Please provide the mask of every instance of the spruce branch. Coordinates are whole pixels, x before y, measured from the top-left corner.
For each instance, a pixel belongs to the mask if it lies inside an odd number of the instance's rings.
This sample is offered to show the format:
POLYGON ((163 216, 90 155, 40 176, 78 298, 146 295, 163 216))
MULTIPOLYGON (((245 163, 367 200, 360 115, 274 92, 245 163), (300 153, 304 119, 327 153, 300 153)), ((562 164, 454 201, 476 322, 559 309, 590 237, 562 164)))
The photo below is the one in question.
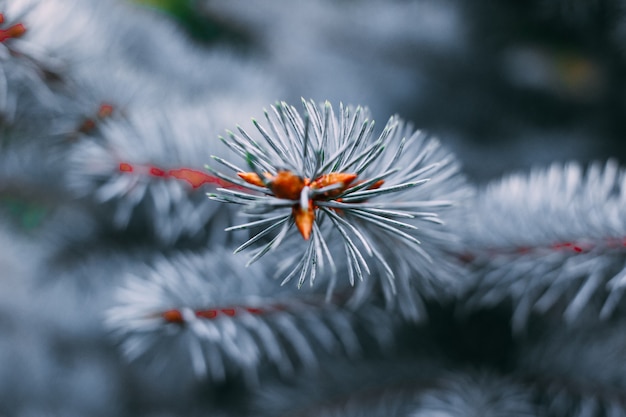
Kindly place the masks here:
POLYGON ((139 108, 135 108, 122 114, 114 113, 110 116, 98 118, 97 129, 90 128, 71 144, 68 167, 65 176, 65 184, 77 199, 103 208, 100 213, 103 221, 107 221, 117 230, 141 231, 158 242, 167 245, 184 240, 203 242, 224 240, 220 229, 229 225, 228 212, 204 197, 204 193, 217 185, 230 186, 219 179, 206 173, 202 167, 208 151, 200 133, 211 127, 211 121, 193 117, 203 109, 181 108, 177 110, 156 111, 139 108))
POLYGON ((607 416, 618 416, 626 414, 626 370, 624 366, 626 354, 625 321, 621 318, 600 323, 595 320, 579 320, 576 327, 564 327, 557 323, 543 326, 533 337, 529 337, 520 344, 518 357, 515 364, 515 377, 526 384, 533 392, 537 402, 545 410, 547 415, 584 417, 607 416))
POLYGON ((446 364, 438 357, 423 358, 418 356, 409 358, 394 354, 393 357, 362 359, 357 363, 336 358, 325 361, 314 369, 305 369, 286 381, 269 381, 257 390, 252 398, 250 415, 268 416, 289 416, 294 415, 317 416, 407 416, 415 409, 414 398, 420 391, 433 387, 433 383, 445 372, 446 364))
POLYGON ((478 416, 493 417, 529 417, 538 415, 533 391, 515 379, 484 370, 449 370, 450 364, 435 355, 415 355, 410 359, 399 357, 388 358, 384 361, 361 361, 357 367, 352 364, 336 362, 325 363, 317 369, 301 373, 291 382, 278 385, 270 383, 260 387, 254 398, 251 415, 272 416, 300 415, 307 416, 352 416, 399 417, 403 416, 428 417, 432 416, 453 417, 478 416))
POLYGON ((222 140, 227 147, 241 157, 245 165, 240 166, 217 157, 215 161, 236 175, 222 174, 214 168, 210 168, 218 177, 245 188, 241 190, 219 189, 209 196, 215 200, 242 206, 242 212, 251 219, 236 229, 250 229, 252 236, 239 250, 254 247, 249 264, 282 246, 294 248, 282 254, 285 259, 279 267, 277 275, 282 277, 284 283, 294 280, 300 288, 307 280, 312 285, 321 272, 330 272, 330 287, 335 285, 338 270, 346 271, 351 285, 374 273, 385 278, 393 293, 396 280, 409 278, 397 276, 395 262, 413 264, 420 275, 429 275, 428 271, 436 269, 440 259, 432 259, 429 248, 454 237, 443 227, 439 216, 463 196, 464 185, 458 174, 458 166, 452 157, 443 150, 437 141, 420 131, 413 131, 396 117, 391 117, 380 135, 374 136, 374 125, 366 108, 342 106, 336 114, 330 103, 319 104, 303 100, 303 114, 282 101, 265 112, 265 124, 252 120, 258 132, 256 137, 239 127, 237 133, 231 132, 222 140))
POLYGON ((516 174, 489 185, 477 197, 470 212, 474 215, 465 224, 463 231, 465 240, 461 255, 473 270, 475 284, 469 295, 469 304, 492 305, 512 298, 516 311, 514 319, 518 330, 532 312, 544 313, 556 307, 568 322, 574 321, 585 311, 595 311, 602 319, 611 316, 622 300, 626 271, 626 219, 623 213, 626 181, 624 171, 613 160, 603 164, 593 164, 585 171, 579 164, 554 165, 547 169, 536 169, 527 174, 516 174))
POLYGON ((149 358, 178 367, 185 366, 198 378, 219 381, 241 374, 250 383, 256 383, 261 368, 271 364, 283 375, 291 374, 296 368, 316 366, 324 355, 339 354, 354 358, 362 353, 361 339, 364 335, 384 347, 391 343, 390 327, 393 319, 376 306, 369 306, 358 311, 351 311, 342 307, 340 299, 328 304, 322 295, 312 292, 295 294, 287 286, 276 290, 273 280, 255 268, 245 268, 228 252, 218 250, 211 253, 195 254, 187 253, 171 254, 132 274, 127 274, 126 283, 117 293, 115 306, 108 311, 106 322, 115 335, 121 340, 123 351, 129 359, 149 358))
POLYGON ((488 372, 468 372, 464 373, 458 372, 448 373, 439 378, 436 388, 429 389, 416 395, 413 406, 415 411, 411 413, 411 417, 426 417, 436 415, 451 417, 462 417, 470 415, 489 417, 503 417, 508 416, 531 417, 539 414, 531 391, 527 387, 511 378, 499 376, 488 372))
POLYGON ((66 79, 67 57, 60 53, 64 45, 49 34, 61 29, 77 25, 62 26, 70 19, 61 2, 53 1, 42 4, 30 0, 20 1, 2 0, 0 4, 0 115, 10 124, 23 113, 35 113, 30 107, 54 111, 65 102, 57 93, 62 81, 66 79))

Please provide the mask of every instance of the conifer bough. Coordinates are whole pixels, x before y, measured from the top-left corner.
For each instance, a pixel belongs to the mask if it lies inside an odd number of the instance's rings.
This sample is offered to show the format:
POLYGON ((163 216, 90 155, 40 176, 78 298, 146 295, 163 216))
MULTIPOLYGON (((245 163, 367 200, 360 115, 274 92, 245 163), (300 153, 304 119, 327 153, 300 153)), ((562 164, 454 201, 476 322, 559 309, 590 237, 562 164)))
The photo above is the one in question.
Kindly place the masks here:
MULTIPOLYGON (((387 251, 404 251, 406 257, 420 256, 429 260, 428 254, 421 246, 417 224, 441 224, 436 210, 451 205, 448 199, 432 199, 432 191, 421 192, 421 188, 431 179, 427 175, 453 176, 457 170, 440 169, 450 164, 453 158, 446 154, 442 156, 438 142, 419 131, 406 135, 408 129, 397 116, 391 117, 379 136, 374 136, 374 125, 366 108, 341 105, 337 116, 328 101, 322 105, 303 100, 304 115, 300 115, 294 107, 282 102, 265 111, 266 127, 252 120, 261 138, 256 139, 239 126, 236 133, 228 131, 228 138, 220 138, 228 147, 246 161, 245 170, 219 157, 213 157, 218 163, 235 172, 236 176, 223 174, 207 166, 216 176, 239 186, 244 189, 220 188, 209 197, 218 201, 243 205, 251 221, 226 229, 231 230, 254 230, 252 237, 236 249, 237 253, 258 243, 249 263, 254 262, 287 240, 292 242, 278 271, 280 275, 287 272, 284 283, 299 275, 298 286, 308 279, 312 285, 318 272, 328 266, 335 277, 339 263, 337 254, 343 252, 351 284, 371 273, 373 263, 382 267, 386 276, 394 280, 394 269, 387 261, 387 251), (304 245, 304 253, 293 251, 292 246, 304 245), (301 238, 293 231, 295 225, 301 238)), ((445 195, 445 187, 439 195, 445 195)))

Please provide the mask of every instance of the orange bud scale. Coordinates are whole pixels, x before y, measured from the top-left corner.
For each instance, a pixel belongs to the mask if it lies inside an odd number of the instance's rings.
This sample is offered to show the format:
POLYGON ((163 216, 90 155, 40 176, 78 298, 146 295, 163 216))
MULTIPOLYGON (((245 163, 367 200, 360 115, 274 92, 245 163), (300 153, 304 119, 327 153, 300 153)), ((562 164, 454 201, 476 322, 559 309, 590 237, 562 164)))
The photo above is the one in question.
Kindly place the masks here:
POLYGON ((23 24, 19 23, 4 29, 0 29, 0 42, 4 42, 5 40, 13 38, 17 38, 23 35, 26 31, 26 28, 23 24))
MULTIPOLYGON (((312 180, 308 178, 304 178, 289 171, 280 171, 274 176, 268 173, 263 173, 267 181, 266 183, 255 172, 240 172, 236 174, 250 184, 261 187, 266 187, 278 198, 298 201, 292 208, 292 213, 296 226, 305 240, 309 240, 315 219, 315 211, 317 207, 314 202, 323 199, 331 199, 343 193, 357 179, 357 174, 351 173, 335 172, 322 175, 312 180), (304 210, 300 205, 299 200, 304 187, 309 186, 312 190, 320 189, 331 186, 337 184, 341 184, 341 186, 333 190, 317 195, 310 199, 308 207, 304 210)), ((367 188, 372 189, 376 189, 382 186, 384 182, 382 179, 367 188)))

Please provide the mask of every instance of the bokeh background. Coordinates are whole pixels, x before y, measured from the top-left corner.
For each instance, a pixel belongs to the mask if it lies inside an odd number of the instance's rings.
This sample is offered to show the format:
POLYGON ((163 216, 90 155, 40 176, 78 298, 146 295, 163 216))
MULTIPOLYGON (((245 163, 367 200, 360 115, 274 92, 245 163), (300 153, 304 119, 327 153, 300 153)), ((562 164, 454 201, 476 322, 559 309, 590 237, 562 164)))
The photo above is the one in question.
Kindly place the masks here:
POLYGON ((624 78, 626 22, 623 2, 560 0, 506 1, 482 0, 469 3, 460 1, 380 1, 296 2, 264 1, 252 7, 244 2, 140 0, 141 4, 167 14, 177 21, 200 43, 213 48, 226 48, 253 61, 259 70, 277 78, 286 90, 284 98, 292 102, 302 97, 351 103, 365 103, 373 110, 376 120, 385 120, 389 114, 399 114, 419 127, 435 132, 456 150, 470 176, 480 181, 514 170, 574 159, 584 163, 594 160, 624 159, 624 78))
MULTIPOLYGON (((617 317, 600 323, 581 308, 604 286, 586 286, 586 276, 575 276, 574 291, 553 300, 558 310, 574 298, 583 320, 563 325, 562 314, 547 308, 538 319, 529 310, 516 331, 511 327, 516 306, 505 285, 494 285, 506 301, 468 311, 459 303, 428 300, 425 321, 407 323, 386 311, 366 331, 362 362, 329 355, 311 373, 292 380, 280 379, 266 362, 258 372, 268 378, 255 388, 243 382, 240 375, 216 382, 199 381, 190 369, 185 341, 177 341, 162 322, 164 344, 155 336, 156 355, 130 362, 105 321, 119 287, 161 265, 174 276, 182 270, 197 278, 231 274, 230 236, 223 233, 232 213, 207 202, 206 195, 174 180, 119 173, 120 162, 166 170, 186 166, 202 169, 212 153, 220 153, 217 136, 262 114, 262 108, 281 100, 297 105, 302 98, 369 107, 380 129, 393 113, 436 136, 461 162, 470 187, 498 180, 504 175, 563 162, 626 161, 626 2, 619 0, 134 0, 0 0, 6 14, 3 30, 17 18, 31 25, 22 42, 0 41, 3 84, 0 91, 0 347, 0 416, 120 416, 359 415, 462 416, 533 416, 621 416, 624 408, 624 320, 617 317), (396 338, 394 354, 379 352, 372 341, 388 330, 396 338), (151 367, 164 361, 175 365, 166 372, 152 373, 151 367), (98 113, 109 102, 115 105, 113 116, 98 113), (345 395, 346 404, 333 403, 332 398, 345 395)), ((612 272, 621 271, 623 252, 592 258, 612 272)), ((273 301, 274 287, 259 284, 258 298, 273 301)), ((569 253, 555 252, 554 271, 568 262, 569 253)), ((309 331, 327 329, 316 325, 294 327, 293 338, 309 331)), ((327 320, 354 319, 352 311, 338 310, 327 320)), ((547 186, 532 193, 540 202, 553 196, 547 186)), ((277 292, 298 299, 300 293, 282 286, 277 292)), ((137 305, 155 295, 138 290, 137 305)), ((491 223, 487 212, 474 238, 491 223)), ((602 201, 575 206, 602 210, 602 201)), ((459 236, 471 229, 458 219, 459 236)), ((619 184, 606 195, 620 197, 619 184)), ((508 202, 506 189, 494 197, 508 202)), ((591 220, 604 227, 600 214, 591 220)), ((612 218, 621 219, 617 203, 612 218)), ((523 258, 531 266, 542 264, 523 258)))

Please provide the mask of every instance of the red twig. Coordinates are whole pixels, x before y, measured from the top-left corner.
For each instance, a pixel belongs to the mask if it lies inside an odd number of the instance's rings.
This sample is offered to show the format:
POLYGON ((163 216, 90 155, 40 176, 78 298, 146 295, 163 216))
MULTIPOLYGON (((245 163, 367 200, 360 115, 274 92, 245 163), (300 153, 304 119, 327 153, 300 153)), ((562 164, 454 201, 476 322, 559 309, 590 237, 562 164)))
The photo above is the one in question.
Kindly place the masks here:
POLYGON ((223 180, 215 176, 210 175, 201 171, 189 168, 165 169, 150 165, 135 165, 123 161, 119 165, 119 171, 125 173, 137 173, 143 175, 148 175, 152 177, 165 179, 172 178, 185 181, 191 185, 195 189, 205 185, 212 184, 225 188, 234 188, 243 189, 242 187, 223 180))
MULTIPOLYGON (((26 27, 21 23, 17 23, 6 28, 0 28, 0 42, 4 42, 9 39, 21 37, 26 31, 26 27)), ((0 24, 3 24, 5 22, 4 15, 0 12, 0 24)))

